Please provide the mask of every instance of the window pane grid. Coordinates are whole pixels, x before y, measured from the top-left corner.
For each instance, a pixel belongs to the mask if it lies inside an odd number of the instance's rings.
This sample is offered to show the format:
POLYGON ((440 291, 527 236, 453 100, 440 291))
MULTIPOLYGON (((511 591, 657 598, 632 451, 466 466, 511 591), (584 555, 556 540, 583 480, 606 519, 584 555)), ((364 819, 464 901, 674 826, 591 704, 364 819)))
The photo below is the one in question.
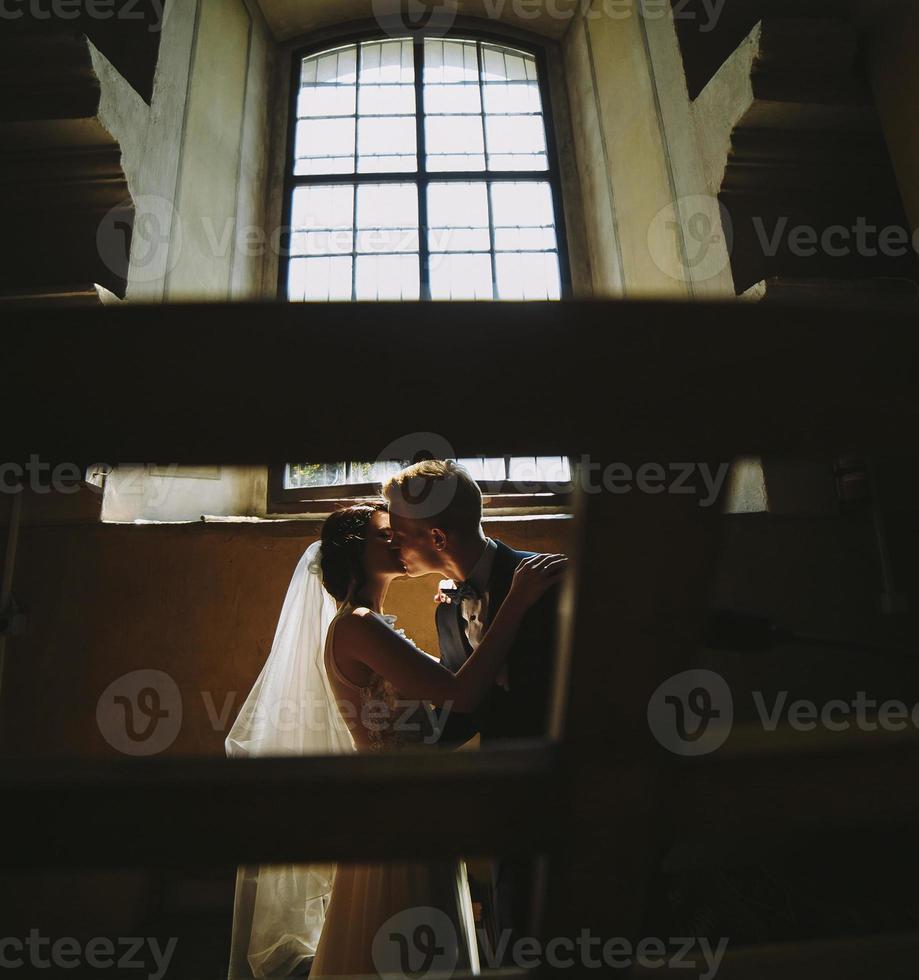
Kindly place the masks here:
MULTIPOLYGON (((570 461, 566 456, 535 456, 523 457, 513 456, 491 457, 479 456, 452 460, 465 467, 476 481, 499 483, 545 483, 563 485, 571 481, 570 461)), ((284 477, 284 489, 321 488, 381 483, 413 461, 407 460, 369 462, 343 461, 328 463, 291 463, 286 466, 284 477)), ((520 492, 528 492, 529 488, 521 485, 520 492)))
POLYGON ((389 298, 558 299, 561 294, 560 262, 541 93, 533 54, 484 41, 427 38, 417 45, 407 38, 363 42, 304 58, 298 95, 293 193, 309 188, 349 189, 352 214, 349 228, 335 221, 300 227, 292 220, 288 286, 288 299, 389 298), (415 199, 408 219, 368 225, 359 212, 360 189, 371 186, 385 194, 411 189, 415 199), (471 187, 480 183, 486 219, 437 215, 432 203, 438 187, 448 194, 462 186, 471 187), (521 208, 527 196, 549 209, 521 208), (359 174, 378 180, 385 174, 386 184, 363 184, 359 174), (350 296, 342 294, 346 271, 351 279, 350 296))
POLYGON ((320 300, 365 299, 417 299, 419 290, 418 222, 415 184, 356 184, 307 186, 295 189, 292 216, 290 298, 320 300))

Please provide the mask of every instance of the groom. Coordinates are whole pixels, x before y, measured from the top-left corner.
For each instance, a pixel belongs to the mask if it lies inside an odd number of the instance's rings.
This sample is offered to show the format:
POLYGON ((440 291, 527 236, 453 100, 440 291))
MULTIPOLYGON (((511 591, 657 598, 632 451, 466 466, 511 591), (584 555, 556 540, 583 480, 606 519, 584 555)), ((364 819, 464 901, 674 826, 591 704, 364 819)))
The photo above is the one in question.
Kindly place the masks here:
MULTIPOLYGON (((482 528, 482 496, 479 487, 463 467, 451 461, 426 460, 405 468, 387 481, 382 490, 387 501, 394 547, 398 547, 409 577, 435 573, 454 581, 455 590, 441 590, 451 600, 438 605, 435 615, 442 663, 456 673, 476 647, 507 595, 517 564, 532 553, 517 551, 485 535, 482 528)), ((558 586, 553 586, 526 614, 495 687, 475 711, 466 715, 450 713, 441 737, 441 743, 461 744, 479 732, 483 745, 497 739, 539 737, 547 733, 550 689, 554 658, 558 586)), ((526 935, 531 889, 530 861, 501 861, 495 888, 499 928, 509 927, 515 936, 526 935)))

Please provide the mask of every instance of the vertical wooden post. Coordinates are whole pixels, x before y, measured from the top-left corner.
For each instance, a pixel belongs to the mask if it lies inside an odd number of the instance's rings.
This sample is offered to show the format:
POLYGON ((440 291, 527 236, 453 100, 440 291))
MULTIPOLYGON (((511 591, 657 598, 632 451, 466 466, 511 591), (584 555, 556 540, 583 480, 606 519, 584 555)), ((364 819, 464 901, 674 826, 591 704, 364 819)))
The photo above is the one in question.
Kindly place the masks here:
MULTIPOLYGON (((637 942, 650 878, 667 836, 669 813, 680 805, 668 793, 668 770, 677 759, 656 742, 647 722, 647 706, 652 693, 665 679, 691 666, 707 607, 708 589, 717 549, 721 500, 701 507, 706 491, 697 485, 692 493, 644 492, 633 484, 628 492, 578 492, 576 567, 563 602, 561 654, 552 734, 562 740, 566 783, 557 789, 568 796, 562 849, 549 867, 543 942, 559 936, 576 940, 586 931, 594 941, 586 950, 599 960, 603 943, 617 936, 637 942)), ((634 475, 641 464, 629 464, 634 475)))

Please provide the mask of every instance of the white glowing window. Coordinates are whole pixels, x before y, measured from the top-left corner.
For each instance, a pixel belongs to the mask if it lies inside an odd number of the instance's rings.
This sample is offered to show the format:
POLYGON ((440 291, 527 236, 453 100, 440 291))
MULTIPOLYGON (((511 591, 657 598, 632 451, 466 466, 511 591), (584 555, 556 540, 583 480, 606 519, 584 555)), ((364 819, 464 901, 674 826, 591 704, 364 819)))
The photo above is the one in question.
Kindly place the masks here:
MULTIPOLYGON (((569 458, 560 456, 504 457, 480 457, 456 459, 481 486, 484 492, 511 494, 567 492, 570 486, 571 474, 569 458)), ((375 492, 385 480, 412 461, 405 460, 386 462, 287 463, 284 473, 284 490, 342 487, 356 487, 365 492, 375 492)))
POLYGON ((372 300, 443 299, 556 300, 563 294, 563 257, 560 251, 557 175, 552 166, 536 55, 492 42, 450 38, 388 38, 344 45, 300 58, 288 178, 286 292, 289 300, 372 300))

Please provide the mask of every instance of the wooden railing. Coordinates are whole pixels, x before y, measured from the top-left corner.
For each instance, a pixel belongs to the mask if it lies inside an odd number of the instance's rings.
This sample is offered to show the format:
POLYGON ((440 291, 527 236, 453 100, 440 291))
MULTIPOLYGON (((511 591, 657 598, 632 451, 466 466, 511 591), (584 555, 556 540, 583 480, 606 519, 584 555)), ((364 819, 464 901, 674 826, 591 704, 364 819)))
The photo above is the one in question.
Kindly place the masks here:
MULTIPOLYGON (((6 325, 6 458, 235 462, 297 459, 308 446, 311 459, 373 458, 395 437, 435 427, 459 453, 566 453, 595 460, 722 461, 741 453, 892 449, 913 440, 919 420, 919 335, 913 315, 887 315, 882 323, 842 311, 796 311, 736 304, 704 305, 597 303, 477 305, 441 304, 168 306, 15 315, 6 325)), ((574 567, 564 593, 555 696, 547 742, 476 754, 235 762, 196 760, 102 764, 8 764, 2 780, 11 842, 0 860, 6 865, 290 860, 519 851, 548 854, 543 936, 638 936, 645 896, 663 845, 681 822, 711 834, 800 828, 796 817, 774 803, 802 793, 813 819, 837 826, 874 825, 887 819, 919 823, 915 744, 879 740, 831 755, 815 783, 806 764, 768 751, 686 760, 663 751, 648 733, 647 699, 662 680, 691 665, 699 645, 720 538, 719 507, 702 507, 692 495, 579 493, 574 567), (847 806, 849 784, 865 780, 891 807, 847 806), (406 800, 433 801, 437 821, 423 821, 406 800)))

